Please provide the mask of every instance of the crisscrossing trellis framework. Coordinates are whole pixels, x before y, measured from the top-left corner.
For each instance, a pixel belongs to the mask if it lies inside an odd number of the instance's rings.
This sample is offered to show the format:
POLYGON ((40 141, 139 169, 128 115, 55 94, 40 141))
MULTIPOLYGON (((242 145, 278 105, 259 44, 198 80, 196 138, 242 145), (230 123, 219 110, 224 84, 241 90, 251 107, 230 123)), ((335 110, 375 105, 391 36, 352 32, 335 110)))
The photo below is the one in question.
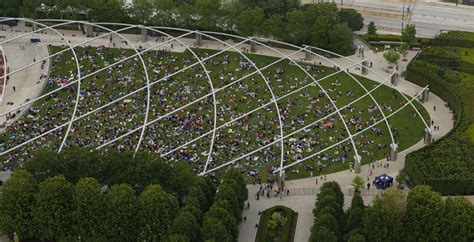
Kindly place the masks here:
MULTIPOLYGON (((80 21, 16 19, 3 18, 1 22, 17 20, 28 25, 14 28, 23 30, 11 32, 0 42, 0 46, 28 42, 33 36, 49 47, 49 53, 6 74, 12 76, 34 66, 49 62, 50 70, 43 92, 39 96, 30 98, 18 106, 9 108, 0 115, 5 116, 17 111, 30 109, 25 115, 9 127, 3 135, 9 140, 3 144, 0 154, 6 162, 16 162, 35 149, 46 147, 60 152, 67 147, 82 146, 98 149, 116 147, 135 151, 149 150, 169 159, 184 160, 196 164, 195 171, 202 175, 214 172, 229 165, 244 166, 256 171, 260 168, 280 174, 306 161, 318 161, 317 166, 329 168, 336 163, 353 163, 356 172, 361 163, 361 157, 380 158, 381 153, 395 160, 402 136, 417 135, 410 128, 430 133, 426 114, 416 100, 427 88, 414 97, 410 97, 398 90, 391 78, 395 71, 387 77, 363 65, 363 61, 356 61, 316 47, 308 46, 301 47, 278 41, 262 38, 247 38, 224 33, 112 23, 92 23, 80 21), (355 74, 363 69, 383 81, 375 82, 355 74), (392 119, 398 126, 409 108, 408 114, 411 118, 404 129, 393 127, 392 119)), ((311 164, 304 169, 313 169, 311 164)))

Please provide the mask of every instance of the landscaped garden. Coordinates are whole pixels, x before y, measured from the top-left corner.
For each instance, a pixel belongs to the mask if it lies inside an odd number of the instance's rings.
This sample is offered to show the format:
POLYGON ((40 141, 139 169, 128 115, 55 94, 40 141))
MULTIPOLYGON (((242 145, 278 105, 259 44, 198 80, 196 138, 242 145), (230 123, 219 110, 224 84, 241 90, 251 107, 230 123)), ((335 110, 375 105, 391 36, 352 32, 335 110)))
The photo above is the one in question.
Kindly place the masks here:
POLYGON ((432 186, 434 190, 446 195, 451 194, 474 194, 474 142, 474 128, 473 124, 474 118, 474 77, 471 65, 473 65, 474 33, 454 31, 442 34, 433 40, 433 46, 423 50, 418 59, 409 64, 406 79, 421 85, 430 85, 430 90, 448 102, 455 115, 455 128, 446 136, 433 144, 407 156, 406 170, 416 184, 427 184, 432 186))
MULTIPOLYGON (((153 84, 148 91, 145 86, 147 82, 143 66, 138 56, 111 67, 106 66, 135 53, 131 50, 107 48, 76 48, 82 77, 79 94, 77 83, 69 83, 78 76, 74 58, 70 51, 61 52, 66 47, 51 47, 51 54, 62 52, 54 57, 49 80, 43 93, 62 87, 60 91, 36 102, 29 112, 25 115, 3 135, 2 151, 13 150, 4 156, 3 168, 16 167, 33 154, 32 150, 77 147, 128 150, 137 149, 146 113, 147 94, 150 93, 148 123, 153 122, 146 129, 138 150, 149 150, 172 160, 186 161, 193 166, 196 173, 211 169, 262 147, 267 147, 236 161, 237 166, 245 169, 249 175, 264 178, 280 166, 280 142, 275 142, 281 135, 279 114, 281 118, 283 135, 294 133, 284 140, 284 165, 290 164, 336 143, 340 144, 319 154, 306 162, 294 166, 286 172, 289 179, 307 177, 313 174, 334 172, 350 168, 355 155, 352 143, 346 140, 349 135, 368 129, 353 139, 364 164, 387 157, 390 152, 391 140, 382 113, 388 116, 404 105, 406 101, 396 90, 354 74, 360 85, 344 72, 317 64, 301 63, 301 68, 285 59, 272 65, 278 58, 246 54, 247 59, 234 52, 218 53, 212 50, 194 49, 195 55, 189 51, 180 53, 158 50, 146 52, 143 56, 149 80, 153 84), (78 98, 76 117, 70 128, 68 124, 76 104, 78 98), (368 96, 361 98, 367 92, 363 89, 371 90, 377 88, 371 93, 379 106, 368 96), (347 125, 347 130, 332 103, 339 109, 347 125), (196 64, 196 56, 204 61, 205 73, 203 66, 196 64), (213 96, 207 74, 212 81, 213 88, 217 90, 213 96), (269 88, 273 91, 278 105, 279 113, 275 104, 269 88), (25 141, 39 136, 34 142, 23 145, 25 141), (210 155, 210 142, 214 135, 215 141, 210 155), (218 130, 213 135, 214 119, 218 130), (252 65, 262 68, 261 75, 252 65), (50 128, 56 131, 44 135, 50 128), (123 139, 114 140, 123 134, 123 139), (18 145, 22 145, 19 149, 12 149, 18 145), (174 71, 180 74, 170 76, 174 71), (214 111, 214 97, 217 105, 214 111), (67 140, 63 138, 68 130, 67 140)), ((407 107, 388 119, 396 142, 402 150, 416 143, 424 136, 424 125, 411 106, 407 107)), ((417 108, 428 121, 427 113, 420 104, 415 102, 417 108)))
POLYGON ((266 210, 262 212, 256 237, 256 242, 290 242, 294 241, 294 237, 296 226, 298 214, 289 208, 282 206, 276 206, 266 210))

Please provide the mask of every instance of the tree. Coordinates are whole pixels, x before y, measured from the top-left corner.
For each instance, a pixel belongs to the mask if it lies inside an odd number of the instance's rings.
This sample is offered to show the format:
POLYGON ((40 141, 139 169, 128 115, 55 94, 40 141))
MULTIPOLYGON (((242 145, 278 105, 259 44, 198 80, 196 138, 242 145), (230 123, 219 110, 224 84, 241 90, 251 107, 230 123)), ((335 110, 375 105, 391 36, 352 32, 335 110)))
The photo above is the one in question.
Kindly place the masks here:
POLYGON ((373 21, 371 21, 368 26, 367 34, 370 35, 374 35, 378 34, 376 32, 377 30, 375 25, 373 21))
POLYGON ((140 230, 140 240, 153 241, 160 241, 165 238, 168 230, 172 223, 173 219, 176 215, 178 210, 178 202, 176 198, 163 190, 160 185, 149 185, 139 197, 140 203, 140 218, 142 226, 140 230))
POLYGON ((334 232, 331 231, 324 227, 323 227, 313 230, 313 228, 311 232, 310 242, 335 242, 337 241, 337 237, 334 232))
POLYGON ((237 220, 233 217, 231 213, 224 208, 218 206, 218 205, 214 204, 205 215, 205 221, 207 217, 211 217, 219 220, 222 221, 222 222, 226 229, 225 230, 229 232, 230 238, 235 241, 238 237, 238 227, 237 220))
POLYGON ((174 221, 173 224, 170 229, 170 234, 179 234, 183 235, 188 239, 191 241, 197 241, 200 237, 200 231, 198 222, 197 222, 195 217, 192 213, 185 211, 180 211, 174 221))
POLYGON ((474 224, 471 222, 474 221, 474 205, 470 201, 463 197, 449 197, 445 202, 441 215, 441 223, 443 227, 441 231, 441 241, 468 241, 474 239, 474 224))
POLYGON ((351 208, 349 211, 348 216, 346 222, 346 231, 350 231, 356 229, 361 229, 363 226, 363 222, 364 210, 360 208, 356 207, 358 208, 351 208))
POLYGON ((356 175, 353 179, 351 184, 353 187, 356 193, 359 192, 359 189, 363 189, 365 184, 365 182, 362 177, 361 177, 358 175, 356 175))
POLYGON ((158 13, 153 16, 153 22, 158 25, 165 26, 174 26, 177 24, 175 19, 174 21, 173 16, 175 14, 177 9, 176 8, 175 2, 172 0, 157 0, 155 1, 154 2, 154 7, 157 12, 158 13))
POLYGON ((416 28, 414 24, 407 24, 403 30, 402 35, 402 42, 403 42, 407 43, 409 47, 414 46, 412 45, 416 43, 416 28))
POLYGON ((343 55, 349 55, 353 53, 353 48, 352 33, 346 23, 340 23, 333 25, 331 29, 328 32, 328 36, 327 36, 329 43, 327 47, 327 49, 340 54, 343 55))
POLYGON ((35 237, 44 240, 64 240, 70 237, 73 230, 72 213, 73 206, 72 199, 73 189, 72 185, 66 180, 64 176, 57 176, 48 178, 39 185, 39 190, 36 196, 36 205, 33 211, 33 218, 36 230, 35 237))
POLYGON ((93 178, 81 178, 74 188, 73 199, 73 214, 75 233, 83 239, 87 241, 94 241, 103 240, 101 229, 105 222, 105 217, 104 200, 101 191, 100 184, 93 178))
POLYGON ((361 234, 355 234, 351 236, 350 236, 348 240, 348 242, 364 242, 366 241, 364 236, 361 234))
POLYGON ((272 37, 276 39, 283 39, 287 36, 285 36, 285 31, 280 31, 285 28, 284 16, 280 15, 273 15, 266 19, 265 20, 262 28, 262 32, 265 36, 270 37, 272 37))
POLYGON ((353 9, 348 9, 344 8, 339 11, 341 21, 346 23, 352 31, 356 31, 360 30, 364 26, 363 21, 364 20, 361 14, 360 13, 353 9))
POLYGON ((2 0, 4 1, 0 1, 0 16, 7 17, 19 17, 20 12, 19 11, 20 5, 21 7, 21 0, 2 0))
POLYGON ((328 229, 329 231, 333 232, 336 236, 339 235, 339 227, 338 222, 334 216, 329 214, 325 214, 315 217, 314 225, 314 228, 320 229, 318 228, 324 227, 328 229))
POLYGON ((427 241, 436 241, 440 238, 442 226, 445 226, 440 223, 441 217, 441 212, 443 208, 443 203, 440 194, 432 191, 431 187, 427 186, 417 186, 412 190, 411 190, 407 196, 406 215, 405 231, 406 231, 408 240, 427 241))
POLYGON ((188 239, 185 235, 179 234, 172 234, 168 235, 168 236, 165 241, 168 242, 190 242, 189 237, 188 239))
POLYGON ((132 18, 136 23, 148 25, 151 23, 153 11, 154 11, 153 6, 151 2, 147 0, 134 0, 133 3, 132 7, 128 8, 128 12, 132 17, 132 18))
POLYGON ((239 16, 237 25, 239 33, 244 36, 252 36, 258 33, 261 33, 261 28, 264 20, 264 16, 263 9, 256 7, 256 8, 243 11, 239 16))
MULTIPOLYGON (((400 54, 404 57, 406 57, 406 55, 408 51, 410 48, 410 46, 406 43, 402 43, 399 50, 400 54)), ((396 176, 402 179, 404 178, 404 176, 399 174, 400 175, 396 176)), ((396 179, 397 181, 400 179, 396 179)), ((401 183, 400 181, 399 183, 401 183)))
POLYGON ((197 22, 199 27, 204 30, 214 31, 221 30, 217 23, 221 23, 220 19, 221 13, 221 0, 197 0, 194 5, 196 12, 199 17, 197 22))
POLYGON ((342 206, 344 203, 344 194, 343 194, 339 185, 337 182, 332 181, 330 182, 325 182, 321 187, 320 191, 317 195, 317 200, 321 200, 323 198, 327 195, 333 195, 336 200, 338 204, 342 206))
POLYGON ((114 241, 131 241, 136 240, 138 228, 140 227, 138 216, 138 204, 135 192, 130 185, 126 184, 113 185, 105 197, 106 203, 106 222, 104 225, 106 233, 105 233, 107 240, 114 241))
POLYGON ((390 67, 393 64, 397 64, 398 61, 400 57, 400 54, 394 50, 391 49, 387 51, 382 56, 386 59, 390 67))
POLYGON ((351 204, 351 209, 359 208, 364 209, 365 207, 364 202, 361 195, 359 193, 355 193, 352 199, 351 204))
POLYGON ((389 188, 380 195, 375 197, 373 201, 373 205, 365 210, 363 219, 364 229, 364 233, 368 241, 379 241, 383 240, 392 241, 398 241, 403 240, 404 233, 403 232, 403 224, 405 220, 406 203, 405 200, 406 195, 401 191, 394 188, 389 188))
POLYGON ((35 205, 35 194, 38 188, 37 183, 33 176, 24 170, 15 170, 10 178, 4 185, 0 191, 0 227, 3 233, 7 235, 12 236, 15 231, 20 238, 30 238, 33 236, 32 211, 35 205))
POLYGON ((213 217, 205 217, 201 233, 203 237, 203 240, 209 240, 227 242, 234 241, 232 237, 221 220, 218 219, 213 217))

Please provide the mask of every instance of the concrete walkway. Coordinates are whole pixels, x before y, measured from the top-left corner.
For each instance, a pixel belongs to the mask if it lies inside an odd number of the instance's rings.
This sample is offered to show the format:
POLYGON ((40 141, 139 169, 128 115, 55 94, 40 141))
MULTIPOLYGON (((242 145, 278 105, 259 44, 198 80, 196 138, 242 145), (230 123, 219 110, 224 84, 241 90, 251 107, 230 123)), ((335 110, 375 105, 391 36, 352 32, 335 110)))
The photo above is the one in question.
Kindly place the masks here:
MULTIPOLYGON (((312 209, 314 208, 315 197, 313 194, 300 196, 292 195, 281 199, 275 198, 255 200, 254 195, 257 187, 249 184, 249 201, 251 205, 250 210, 245 210, 243 216, 247 217, 246 223, 241 223, 239 241, 254 241, 256 233, 255 225, 259 219, 257 213, 275 205, 285 205, 299 213, 295 237, 295 241, 307 241, 310 235, 310 228, 313 223, 312 209)), ((453 127, 452 114, 445 106, 443 100, 431 93, 429 101, 423 104, 430 116, 440 127, 440 131, 434 132, 433 138, 438 139, 447 133, 453 127), (437 107, 435 112, 433 106, 437 107)), ((381 53, 374 53, 366 51, 364 58, 371 62, 375 70, 380 73, 382 77, 369 73, 366 77, 375 81, 382 82, 390 76, 386 71, 387 65, 381 53)), ((390 168, 376 168, 373 174, 387 173, 395 177, 404 164, 406 154, 424 146, 422 140, 415 145, 403 151, 399 152, 397 161, 390 162, 390 168)), ((350 204, 351 194, 351 184, 354 174, 348 171, 344 171, 327 175, 327 181, 337 181, 347 195, 345 207, 350 204)), ((17 102, 36 96, 38 92, 36 83, 41 72, 37 70, 23 75, 33 77, 28 82, 36 92, 28 91, 28 85, 23 86, 10 96, 19 98, 17 102)), ((317 188, 321 185, 321 181, 316 185, 314 177, 286 182, 286 188, 290 189, 305 188, 317 188)), ((93 46, 112 46, 114 42, 116 47, 130 48, 130 45, 125 45, 115 34, 111 43, 108 36, 86 44, 93 46)), ((397 87, 402 91, 412 97, 423 88, 404 80, 400 80, 397 87)), ((146 43, 140 42, 140 36, 134 35, 123 35, 135 45, 146 48, 158 44, 162 39, 151 38, 146 43)), ((279 53, 263 47, 257 46, 257 54, 280 57, 293 52, 293 50, 278 48, 279 53)), ((61 45, 65 44, 57 35, 50 32, 38 35, 44 44, 61 45)), ((74 44, 88 39, 79 31, 61 31, 66 39, 70 40, 74 44)), ((8 57, 11 62, 17 56, 25 55, 25 63, 30 63, 32 58, 29 51, 14 50, 7 46, 6 55, 14 51, 15 55, 8 57)), ((159 48, 180 52, 185 51, 185 47, 176 40, 159 48)), ((202 48, 220 50, 226 47, 223 44, 215 41, 204 40, 202 48)), ((9 38, 30 30, 24 27, 18 27, 19 33, 9 29, 5 32, 0 31, 0 35, 4 34, 9 38)), ((353 64, 350 60, 335 57, 332 61, 345 68, 353 64)), ((320 62, 324 65, 333 66, 330 61, 317 57, 313 57, 312 62, 320 62)), ((368 204, 377 192, 375 190, 363 197, 368 204)), ((292 59, 300 61, 304 60, 304 51, 293 56, 292 59)), ((360 174, 364 178, 368 175, 369 167, 364 165, 360 174)), ((12 78, 9 88, 13 85, 20 85, 21 79, 12 78)), ((187 46, 193 46, 194 39, 181 39, 187 46)), ((241 44, 235 49, 250 48, 249 44, 241 44)), ((404 70, 408 62, 401 62, 399 70, 404 70)), ((359 61, 364 59, 355 55, 349 58, 359 61)), ((348 70, 356 74, 361 74, 354 67, 348 70)), ((39 56, 46 56, 44 51, 37 50, 39 56)), ((409 52, 408 59, 412 58, 417 52, 409 52)), ((225 41, 231 45, 236 43, 230 41, 225 41)), ((17 68, 12 66, 11 71, 17 68)))

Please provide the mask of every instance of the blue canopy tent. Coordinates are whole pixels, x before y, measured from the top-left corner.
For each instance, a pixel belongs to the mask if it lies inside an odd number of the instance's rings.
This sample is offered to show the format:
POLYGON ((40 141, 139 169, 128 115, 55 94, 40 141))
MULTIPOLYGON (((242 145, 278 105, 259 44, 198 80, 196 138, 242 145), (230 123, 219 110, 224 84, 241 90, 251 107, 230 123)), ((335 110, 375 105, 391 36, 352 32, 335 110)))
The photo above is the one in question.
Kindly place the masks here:
POLYGON ((376 176, 373 182, 377 189, 385 189, 392 186, 393 182, 393 177, 390 176, 386 174, 381 174, 383 175, 376 176))

